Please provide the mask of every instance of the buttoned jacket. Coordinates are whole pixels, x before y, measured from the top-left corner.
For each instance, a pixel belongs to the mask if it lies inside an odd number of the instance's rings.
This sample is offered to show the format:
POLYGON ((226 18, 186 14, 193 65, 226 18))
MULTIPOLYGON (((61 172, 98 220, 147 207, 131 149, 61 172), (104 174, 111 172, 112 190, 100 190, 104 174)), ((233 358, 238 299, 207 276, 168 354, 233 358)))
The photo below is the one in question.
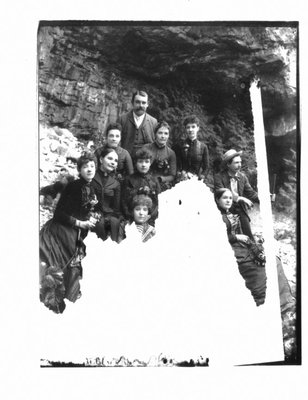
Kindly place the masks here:
POLYGON ((142 143, 138 143, 138 146, 141 147, 145 144, 154 142, 154 130, 157 124, 157 120, 153 117, 146 113, 142 122, 138 129, 136 125, 134 119, 133 111, 129 111, 128 113, 124 114, 120 117, 119 121, 122 127, 122 133, 121 146, 132 154, 135 144, 136 137, 138 133, 142 135, 142 143))
POLYGON ((96 192, 99 193, 99 197, 102 203, 101 207, 104 215, 112 214, 116 216, 120 216, 120 200, 121 192, 120 183, 111 175, 105 175, 102 171, 98 170, 97 171, 92 181, 92 183, 96 192))
MULTIPOLYGON (((238 182, 238 192, 239 196, 245 197, 254 202, 258 203, 259 201, 258 195, 257 193, 251 186, 246 175, 242 172, 238 172, 237 180, 238 182)), ((218 189, 222 188, 226 188, 231 189, 231 185, 230 180, 231 178, 227 171, 223 171, 214 175, 214 188, 215 192, 218 189)))

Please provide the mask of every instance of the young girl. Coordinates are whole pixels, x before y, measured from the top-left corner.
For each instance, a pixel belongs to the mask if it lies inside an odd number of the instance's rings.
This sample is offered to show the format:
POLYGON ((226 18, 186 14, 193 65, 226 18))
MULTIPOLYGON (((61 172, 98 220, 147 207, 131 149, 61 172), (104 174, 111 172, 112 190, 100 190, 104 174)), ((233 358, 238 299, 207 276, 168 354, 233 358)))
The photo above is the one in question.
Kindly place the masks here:
POLYGON ((143 242, 147 241, 155 235, 155 228, 148 223, 149 219, 151 218, 151 214, 153 207, 153 203, 150 197, 143 194, 138 195, 134 196, 129 206, 131 214, 131 223, 127 225, 125 229, 125 233, 122 231, 121 241, 126 237, 129 238, 135 237, 143 242))
POLYGON ((240 273, 245 280, 246 286, 251 292, 257 306, 261 305, 265 302, 266 290, 266 285, 265 258, 263 251, 263 249, 259 248, 248 236, 242 233, 239 215, 233 214, 229 211, 233 201, 232 192, 226 188, 220 188, 215 193, 215 199, 218 207, 222 214, 223 220, 227 226, 227 232, 229 241, 233 249, 238 265, 240 273))
POLYGON ((101 208, 100 210, 101 199, 99 193, 95 192, 92 182, 96 169, 96 157, 92 154, 85 154, 78 159, 77 166, 80 176, 80 178, 68 184, 64 190, 57 205, 53 218, 46 223, 42 228, 40 232, 40 255, 42 271, 40 298, 43 303, 50 309, 57 313, 62 313, 65 308, 64 298, 74 302, 80 297, 80 286, 79 281, 82 276, 81 260, 85 254, 85 247, 83 240, 87 235, 89 229, 94 228, 100 216, 101 208))
POLYGON ((122 208, 125 218, 129 220, 130 216, 129 205, 135 195, 140 194, 146 194, 150 196, 153 200, 153 210, 152 215, 150 220, 150 224, 153 225, 155 220, 158 215, 158 195, 161 191, 161 188, 157 178, 151 174, 150 169, 153 156, 151 152, 145 149, 139 149, 136 153, 135 162, 136 168, 136 172, 125 179, 122 186, 122 208))

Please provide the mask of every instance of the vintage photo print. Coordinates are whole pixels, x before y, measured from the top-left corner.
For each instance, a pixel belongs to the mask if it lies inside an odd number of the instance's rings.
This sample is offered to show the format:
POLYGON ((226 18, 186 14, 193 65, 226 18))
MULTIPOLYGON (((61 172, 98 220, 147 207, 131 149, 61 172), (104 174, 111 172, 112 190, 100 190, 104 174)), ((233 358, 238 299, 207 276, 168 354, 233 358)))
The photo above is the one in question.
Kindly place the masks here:
POLYGON ((39 264, 38 307, 41 324, 40 367, 207 367, 260 364, 296 365, 301 363, 299 211, 299 185, 298 22, 89 21, 49 21, 41 20, 37 32, 37 76, 39 187, 39 264))

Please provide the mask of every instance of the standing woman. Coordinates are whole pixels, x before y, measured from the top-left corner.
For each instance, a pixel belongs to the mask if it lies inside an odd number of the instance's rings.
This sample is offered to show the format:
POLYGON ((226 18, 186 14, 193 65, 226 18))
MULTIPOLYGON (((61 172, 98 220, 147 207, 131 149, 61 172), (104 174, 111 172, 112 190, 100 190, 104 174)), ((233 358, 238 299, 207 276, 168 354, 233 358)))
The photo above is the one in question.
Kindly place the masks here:
POLYGON ((230 209, 233 201, 233 196, 231 191, 226 188, 220 188, 215 193, 215 200, 219 209, 222 214, 223 220, 227 226, 227 231, 229 242, 232 247, 238 264, 239 270, 246 283, 246 287, 250 290, 256 304, 258 306, 265 302, 266 290, 266 283, 267 279, 265 269, 265 257, 262 249, 257 246, 248 236, 242 233, 239 215, 230 213, 230 209))
POLYGON ((205 180, 208 174, 209 168, 209 155, 208 148, 206 144, 198 140, 198 133, 200 129, 200 121, 195 115, 191 115, 184 119, 184 126, 186 134, 186 139, 176 149, 179 175, 178 180, 184 180, 189 179, 195 175, 197 176, 199 180, 205 180))
POLYGON ((170 131, 170 125, 165 121, 161 121, 163 122, 158 123, 154 130, 155 140, 152 144, 147 144, 142 148, 149 150, 153 154, 153 158, 151 168, 152 174, 157 178, 160 183, 162 191, 166 190, 172 187, 176 174, 177 170, 176 161, 176 157, 175 153, 167 144, 169 139, 170 131))
POLYGON ((121 220, 120 203, 121 190, 119 181, 115 177, 115 173, 118 163, 118 155, 114 149, 106 147, 103 147, 99 157, 100 165, 93 179, 93 185, 95 190, 101 199, 101 205, 103 216, 99 222, 96 225, 94 230, 102 240, 106 240, 110 236, 113 241, 118 241, 118 237, 119 225, 121 220))
POLYGON ((128 151, 120 146, 122 126, 118 123, 108 124, 106 131, 106 140, 103 146, 98 148, 95 153, 98 159, 98 169, 100 166, 100 162, 99 157, 101 152, 103 148, 107 148, 114 149, 118 156, 118 163, 116 171, 116 178, 121 182, 126 175, 131 175, 134 171, 132 160, 130 155, 128 151))
POLYGON ((65 308, 64 298, 74 302, 81 296, 79 280, 82 276, 81 260, 85 254, 85 247, 83 240, 87 235, 88 231, 94 227, 100 215, 100 210, 101 199, 100 194, 96 192, 92 184, 92 180, 96 172, 96 157, 92 154, 84 154, 77 161, 77 166, 80 176, 80 178, 68 184, 64 190, 57 205, 53 218, 47 222, 42 228, 40 232, 40 256, 42 272, 41 281, 40 299, 48 308, 57 313, 62 313, 65 308))

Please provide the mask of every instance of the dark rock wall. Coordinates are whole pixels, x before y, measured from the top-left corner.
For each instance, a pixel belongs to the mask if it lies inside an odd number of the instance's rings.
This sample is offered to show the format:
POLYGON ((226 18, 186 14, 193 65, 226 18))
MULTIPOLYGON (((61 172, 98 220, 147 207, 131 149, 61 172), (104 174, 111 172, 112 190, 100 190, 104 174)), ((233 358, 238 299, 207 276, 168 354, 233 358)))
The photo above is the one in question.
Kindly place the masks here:
POLYGON ((200 136, 209 146, 213 170, 216 168, 216 160, 224 150, 233 147, 245 150, 245 168, 256 186, 253 131, 249 87, 250 79, 255 75, 261 78, 264 119, 267 136, 289 136, 284 148, 281 141, 269 140, 268 152, 278 155, 277 161, 270 160, 270 172, 279 171, 279 187, 288 192, 294 190, 294 178, 289 187, 283 187, 295 170, 289 171, 287 165, 290 160, 294 167, 294 153, 290 154, 290 143, 295 150, 296 126, 296 92, 291 74, 292 62, 296 54, 297 30, 291 27, 275 27, 220 25, 171 25, 153 24, 89 25, 79 23, 59 26, 48 24, 40 26, 38 33, 38 70, 39 118, 41 124, 69 129, 75 136, 99 141, 108 122, 116 120, 120 114, 130 109, 131 92, 135 89, 144 89, 149 93, 150 99, 149 113, 160 119, 166 119, 172 127, 171 142, 176 142, 183 135, 182 120, 187 114, 194 113, 202 120, 200 136), (287 160, 285 167, 289 172, 282 173, 275 163, 279 162, 279 157, 287 160))

